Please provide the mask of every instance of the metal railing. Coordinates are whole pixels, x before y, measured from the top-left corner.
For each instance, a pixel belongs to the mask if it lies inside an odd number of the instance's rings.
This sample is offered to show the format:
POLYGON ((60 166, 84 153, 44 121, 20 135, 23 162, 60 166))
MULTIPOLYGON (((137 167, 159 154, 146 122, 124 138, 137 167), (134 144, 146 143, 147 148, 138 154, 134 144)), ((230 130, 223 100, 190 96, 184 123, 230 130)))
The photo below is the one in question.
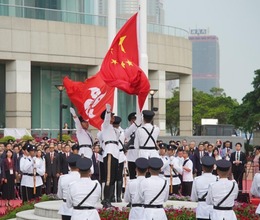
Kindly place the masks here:
MULTIPOLYGON (((107 16, 97 15, 80 12, 70 11, 59 9, 61 10, 35 7, 20 5, 8 4, 0 3, 0 16, 11 16, 25 18, 46 20, 66 22, 101 26, 107 26, 107 16)), ((170 26, 163 25, 152 23, 148 23, 147 28, 148 32, 166 35, 188 38, 189 32, 181 28, 170 26)), ((117 18, 117 28, 119 29, 124 24, 127 19, 117 18)))

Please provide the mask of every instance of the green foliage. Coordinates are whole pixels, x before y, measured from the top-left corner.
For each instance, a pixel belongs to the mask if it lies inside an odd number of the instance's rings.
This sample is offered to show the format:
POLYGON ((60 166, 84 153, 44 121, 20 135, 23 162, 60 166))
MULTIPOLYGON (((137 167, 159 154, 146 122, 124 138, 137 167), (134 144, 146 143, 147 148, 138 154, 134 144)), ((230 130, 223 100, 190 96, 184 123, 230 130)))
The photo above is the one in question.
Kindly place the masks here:
MULTIPOLYGON (((193 125, 196 126, 201 124, 201 118, 211 118, 218 119, 219 124, 229 124, 233 109, 238 106, 238 102, 236 100, 226 96, 223 89, 219 88, 212 88, 211 91, 212 94, 204 93, 204 92, 193 89, 193 125)), ((173 128, 175 129, 179 127, 179 90, 175 90, 173 93, 173 98, 167 99, 166 104, 166 123, 167 127, 171 132, 173 128)), ((173 132, 170 133, 173 134, 173 132)))
POLYGON ((234 125, 245 133, 248 145, 252 136, 253 131, 256 129, 260 129, 259 125, 260 119, 260 110, 259 112, 260 106, 260 70, 256 70, 255 72, 255 76, 252 83, 254 90, 248 93, 243 97, 242 102, 241 104, 234 109, 231 118, 231 120, 234 125))
POLYGON ((29 135, 24 135, 21 139, 24 141, 31 141, 35 139, 31 136, 29 135))
MULTIPOLYGON (((72 140, 70 135, 66 134, 62 134, 62 141, 67 142, 67 141, 71 141, 72 140)), ((60 140, 60 136, 58 134, 57 140, 60 140)))
POLYGON ((10 140, 15 141, 16 140, 15 137, 11 136, 6 136, 0 139, 0 143, 5 143, 9 141, 10 140))

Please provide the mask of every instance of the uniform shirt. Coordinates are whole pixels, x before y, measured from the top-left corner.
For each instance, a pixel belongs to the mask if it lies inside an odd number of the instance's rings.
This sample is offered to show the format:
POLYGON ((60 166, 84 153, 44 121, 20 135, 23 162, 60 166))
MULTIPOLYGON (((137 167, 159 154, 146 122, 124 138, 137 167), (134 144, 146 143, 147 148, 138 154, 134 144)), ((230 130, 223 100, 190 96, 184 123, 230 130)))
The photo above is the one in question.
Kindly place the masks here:
POLYGON ((162 159, 162 160, 164 164, 161 170, 164 172, 164 175, 168 182, 169 185, 170 183, 170 177, 168 177, 166 176, 170 176, 172 172, 172 185, 179 185, 181 182, 179 176, 175 177, 173 176, 175 176, 182 173, 182 165, 180 168, 178 161, 178 159, 174 157, 173 156, 169 158, 168 156, 164 156, 162 159), (174 166, 173 167, 173 169, 172 169, 170 165, 174 166), (175 171, 175 173, 173 172, 175 171), (173 170, 174 168, 174 171, 173 170))
POLYGON ((112 124, 110 124, 111 117, 111 113, 108 113, 106 112, 104 121, 101 127, 102 137, 103 143, 103 147, 104 151, 103 154, 103 158, 107 156, 107 154, 112 154, 114 158, 118 159, 119 157, 119 153, 118 144, 112 143, 104 144, 108 141, 111 141, 118 142, 120 134, 120 132, 119 132, 115 129, 114 128, 112 124))
MULTIPOLYGON (((193 182, 191 196, 191 200, 195 202, 198 202, 199 199, 206 198, 205 195, 208 191, 209 184, 217 181, 217 177, 216 176, 211 174, 212 173, 203 173, 202 175, 195 178, 193 182)), ((207 205, 205 202, 201 201, 202 202, 199 202, 197 207, 196 210, 196 218, 205 218, 205 219, 209 218, 209 217, 213 210, 213 206, 211 205, 207 205)))
MULTIPOLYGON (((142 200, 138 192, 140 183, 146 178, 143 176, 137 176, 137 178, 129 181, 126 187, 126 190, 124 196, 124 201, 128 203, 135 204, 142 204, 142 200)), ((132 220, 145 220, 144 215, 144 208, 142 207, 132 207, 129 214, 129 219, 132 220)))
POLYGON ((154 126, 150 123, 145 123, 144 125, 140 127, 136 130, 135 135, 134 147, 137 149, 139 149, 139 157, 149 158, 151 157, 155 157, 159 158, 160 157, 157 149, 155 144, 157 140, 160 130, 157 126, 154 126), (154 139, 155 143, 153 141, 150 137, 147 143, 146 146, 144 146, 144 145, 149 137, 147 133, 143 128, 144 127, 150 133, 154 127, 153 133, 151 134, 154 139), (151 150, 140 149, 140 147, 151 147, 155 147, 155 149, 151 150))
MULTIPOLYGON (((260 173, 256 173, 253 179, 252 185, 250 190, 251 194, 257 197, 260 197, 260 173)), ((259 204, 256 210, 256 214, 260 214, 260 204, 259 204)))
MULTIPOLYGON (((58 198, 62 199, 67 200, 68 189, 69 185, 70 184, 75 181, 77 181, 80 179, 80 175, 78 171, 71 171, 70 173, 60 176, 58 183, 58 190, 57 194, 58 198)), ((65 202, 63 202, 60 207, 59 210, 58 214, 63 215, 71 216, 72 214, 73 209, 72 207, 70 208, 67 207, 65 202)))
MULTIPOLYGON (((234 201, 237 197, 238 193, 238 186, 236 182, 234 181, 228 180, 227 178, 221 178, 216 182, 212 183, 209 185, 208 194, 206 198, 206 203, 209 205, 217 206, 220 201, 231 191, 233 185, 233 181, 235 184, 234 188, 232 192, 229 196, 220 206, 221 207, 233 207, 234 205, 234 201)), ((212 217, 211 215, 211 220, 226 219, 234 220, 237 219, 235 214, 233 210, 217 210, 213 208, 212 217)))
POLYGON ((33 158, 30 156, 23 160, 22 159, 22 163, 20 163, 20 167, 22 174, 23 172, 23 177, 26 176, 28 177, 24 179, 27 181, 23 182, 23 184, 24 186, 29 187, 34 187, 34 177, 32 176, 25 175, 26 173, 29 174, 33 174, 34 172, 34 168, 36 168, 36 173, 40 175, 37 175, 36 178, 36 187, 43 185, 43 182, 41 176, 43 176, 45 173, 45 161, 40 158, 33 157, 33 158), (22 168, 21 166, 22 164, 22 168))
MULTIPOLYGON (((81 178, 77 181, 72 182, 74 183, 69 184, 68 190, 68 194, 66 203, 68 208, 70 208, 76 206, 92 191, 96 184, 97 182, 97 187, 81 206, 86 206, 95 207, 101 196, 101 188, 99 182, 96 180, 92 180, 89 178, 81 178)), ((97 210, 95 209, 87 210, 89 209, 83 210, 77 210, 73 209, 72 216, 72 220, 77 219, 75 220, 86 219, 86 215, 88 218, 88 220, 93 220, 100 219, 97 210)))
POLYGON ((193 180, 193 175, 192 170, 193 172, 193 164, 192 162, 188 157, 185 161, 184 159, 184 163, 187 159, 188 160, 184 166, 182 167, 185 167, 191 170, 190 171, 190 172, 187 171, 183 169, 182 178, 184 183, 185 182, 192 182, 193 180))
MULTIPOLYGON (((163 187, 164 185, 166 180, 157 176, 152 176, 149 178, 144 179, 140 182, 140 186, 138 192, 143 204, 148 204, 156 197, 163 187)), ((166 213, 165 215, 165 210, 162 208, 146 208, 145 207, 144 212, 145 219, 154 219, 167 220, 166 213)), ((151 205, 161 205, 165 202, 167 201, 169 193, 169 186, 168 181, 166 185, 162 192, 158 197, 151 205)))
MULTIPOLYGON (((78 118, 78 117, 75 118, 73 117, 75 124, 76 130, 76 134, 78 141, 79 145, 88 145, 92 146, 93 144, 92 136, 91 136, 90 132, 83 128, 79 119, 78 118)), ((84 148, 80 148, 79 153, 79 155, 83 154, 84 156, 89 158, 91 159, 93 152, 91 148, 87 147, 82 147, 84 148)))
MULTIPOLYGON (((128 149, 126 157, 127 157, 127 161, 132 162, 136 162, 134 161, 138 158, 139 152, 139 150, 134 147, 134 145, 129 146, 135 148, 133 149, 128 149)), ((127 141, 129 141, 131 137, 132 134, 135 133, 138 127, 137 126, 135 123, 132 123, 129 127, 125 129, 125 137, 127 141)))
MULTIPOLYGON (((27 175, 22 175, 21 181, 20 185, 23 186, 27 186, 28 184, 28 180, 29 182, 31 178, 27 175)), ((26 170, 24 168, 26 164, 27 160, 27 156, 23 155, 22 159, 21 157, 20 160, 20 171, 23 172, 22 170, 26 170)))
POLYGON ((119 141, 118 145, 119 149, 119 158, 118 160, 120 160, 117 162, 121 163, 125 161, 126 159, 126 157, 124 151, 124 145, 123 147, 125 140, 124 130, 120 127, 117 129, 120 134, 119 137, 119 141))

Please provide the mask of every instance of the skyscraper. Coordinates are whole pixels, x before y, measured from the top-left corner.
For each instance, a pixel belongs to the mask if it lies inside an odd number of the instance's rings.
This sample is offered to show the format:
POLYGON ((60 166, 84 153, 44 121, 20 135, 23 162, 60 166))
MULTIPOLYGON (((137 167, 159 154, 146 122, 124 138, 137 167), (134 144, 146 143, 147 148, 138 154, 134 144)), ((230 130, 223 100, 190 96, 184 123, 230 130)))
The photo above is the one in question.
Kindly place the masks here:
MULTIPOLYGON (((162 24, 164 24, 164 17, 163 0, 151 0, 147 1, 147 18, 149 23, 162 24)), ((117 0, 117 17, 120 18, 129 18, 130 16, 138 11, 138 1, 136 0, 117 0)), ((99 15, 107 15, 107 1, 103 0, 99 0, 98 3, 98 11, 99 15)))
POLYGON ((220 67, 219 58, 219 44, 218 37, 213 35, 208 35, 208 31, 205 29, 191 29, 191 35, 189 39, 192 43, 192 67, 193 87, 201 91, 209 93, 211 88, 215 87, 219 88, 219 65, 220 67))

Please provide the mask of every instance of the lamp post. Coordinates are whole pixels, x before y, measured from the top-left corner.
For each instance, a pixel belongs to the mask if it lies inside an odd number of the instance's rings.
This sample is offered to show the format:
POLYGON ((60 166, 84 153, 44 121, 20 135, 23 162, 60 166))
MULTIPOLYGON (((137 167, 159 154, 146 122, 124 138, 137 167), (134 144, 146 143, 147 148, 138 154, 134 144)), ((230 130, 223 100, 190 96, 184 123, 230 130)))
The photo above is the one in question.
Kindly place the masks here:
POLYGON ((59 100, 60 105, 59 108, 59 140, 62 141, 62 111, 63 107, 62 102, 62 93, 65 87, 62 85, 55 85, 55 86, 59 91, 60 94, 59 97, 60 95, 59 100))
POLYGON ((151 89, 150 91, 151 99, 151 111, 154 111, 154 94, 159 90, 155 89, 151 89))

